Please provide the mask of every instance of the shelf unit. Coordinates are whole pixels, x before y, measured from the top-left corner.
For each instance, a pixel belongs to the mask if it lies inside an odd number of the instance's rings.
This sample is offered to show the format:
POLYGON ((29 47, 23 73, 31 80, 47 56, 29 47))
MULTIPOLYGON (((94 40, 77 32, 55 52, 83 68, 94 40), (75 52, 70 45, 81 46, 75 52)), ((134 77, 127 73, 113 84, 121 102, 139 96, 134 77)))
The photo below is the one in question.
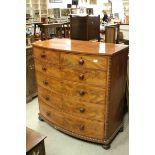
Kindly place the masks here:
POLYGON ((30 14, 32 18, 33 16, 34 20, 35 21, 41 21, 41 17, 47 17, 48 13, 48 0, 26 0, 26 14, 30 14))
POLYGON ((126 16, 129 16, 129 0, 123 0, 124 13, 126 16))
POLYGON ((106 3, 103 3, 103 7, 104 9, 102 10, 107 11, 105 12, 109 15, 112 14, 112 3, 110 2, 106 3))

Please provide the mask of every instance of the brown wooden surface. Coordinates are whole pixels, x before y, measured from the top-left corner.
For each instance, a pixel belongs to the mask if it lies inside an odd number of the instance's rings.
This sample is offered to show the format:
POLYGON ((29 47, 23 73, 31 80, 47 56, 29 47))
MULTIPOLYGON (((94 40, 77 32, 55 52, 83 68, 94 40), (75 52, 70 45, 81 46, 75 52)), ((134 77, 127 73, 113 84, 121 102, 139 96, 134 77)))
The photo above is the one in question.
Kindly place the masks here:
POLYGON ((53 108, 49 108, 49 106, 42 102, 40 105, 40 111, 43 116, 50 121, 55 124, 65 129, 81 135, 91 137, 102 139, 103 138, 104 130, 104 124, 102 122, 98 122, 85 119, 78 117, 76 117, 64 112, 55 111, 53 108))
POLYGON ((27 127, 26 128, 26 152, 28 152, 36 146, 41 142, 45 140, 44 139, 47 137, 43 135, 27 127))
POLYGON ((105 70, 105 72, 103 71, 98 70, 86 69, 74 69, 67 67, 62 67, 61 70, 61 75, 62 79, 64 79, 70 81, 77 82, 83 84, 88 84, 100 86, 106 87, 107 79, 106 80, 107 74, 105 70))
MULTIPOLYGON (((38 47, 52 50, 53 49, 57 52, 64 51, 62 52, 77 53, 90 54, 101 55, 112 55, 122 51, 124 48, 128 49, 128 46, 126 45, 115 44, 109 43, 105 43, 107 44, 100 42, 85 41, 77 40, 73 40, 65 38, 66 39, 54 39, 42 41, 38 41, 33 43, 33 47, 38 47)), ((35 49, 34 51, 36 51, 35 49)))
POLYGON ((32 46, 28 46, 26 49, 26 101, 27 103, 31 101, 33 98, 33 97, 37 96, 37 87, 35 73, 35 67, 33 54, 32 50, 32 46))
POLYGON ((109 102, 107 106, 108 106, 108 111, 109 115, 107 119, 108 123, 108 125, 107 136, 110 137, 110 136, 122 122, 123 120, 123 114, 125 99, 126 80, 127 78, 127 65, 128 53, 127 51, 125 52, 124 50, 124 53, 113 56, 111 60, 111 70, 110 82, 111 85, 110 90, 109 102))
POLYGON ((122 111, 125 93, 126 75, 126 67, 128 51, 128 46, 124 45, 108 44, 86 41, 81 41, 66 39, 51 39, 53 40, 33 43, 36 68, 36 75, 38 84, 39 100, 39 107, 40 111, 39 115, 43 117, 46 121, 62 131, 76 137, 87 140, 104 144, 109 144, 118 132, 122 126, 123 115, 122 111), (43 50, 47 55, 46 60, 39 57, 43 50), (41 69, 46 66, 46 71, 41 69), (46 98, 48 95, 48 101, 46 98))
POLYGON ((106 70, 107 66, 107 61, 106 57, 93 56, 81 55, 70 54, 62 53, 61 56, 60 61, 61 59, 61 63, 64 67, 65 66, 73 68, 77 68, 81 69, 84 68, 97 69, 101 69, 106 70))
POLYGON ((71 36, 70 34, 71 39, 85 40, 98 39, 99 41, 100 37, 99 35, 100 29, 100 16, 85 16, 71 15, 70 18, 71 26, 70 30, 71 36))
POLYGON ((116 34, 117 36, 116 31, 116 27, 114 26, 106 26, 105 29, 105 43, 116 43, 116 34))

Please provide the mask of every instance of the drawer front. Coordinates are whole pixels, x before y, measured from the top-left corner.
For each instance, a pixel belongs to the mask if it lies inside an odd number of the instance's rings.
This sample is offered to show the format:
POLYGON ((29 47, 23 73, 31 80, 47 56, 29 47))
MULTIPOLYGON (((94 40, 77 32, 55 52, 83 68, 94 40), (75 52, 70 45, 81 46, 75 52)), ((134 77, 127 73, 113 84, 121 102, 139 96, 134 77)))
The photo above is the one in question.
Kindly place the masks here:
POLYGON ((48 90, 40 86, 38 86, 38 98, 39 102, 43 102, 50 106, 51 107, 55 109, 60 110, 62 109, 62 99, 60 95, 55 93, 51 92, 48 90))
POLYGON ((63 116, 62 112, 58 111, 55 110, 44 103, 42 102, 40 102, 39 105, 40 113, 49 121, 54 124, 63 128, 64 124, 63 126, 64 122, 63 120, 63 116))
POLYGON ((104 123, 93 121, 85 119, 84 119, 70 115, 66 113, 64 113, 64 129, 68 130, 72 132, 82 136, 86 136, 92 138, 103 139, 104 135, 104 123))
POLYGON ((61 93, 61 88, 62 90, 61 83, 60 81, 55 79, 56 78, 52 78, 44 74, 37 71, 36 70, 36 74, 37 84, 44 88, 45 88, 52 92, 57 93, 61 93))
POLYGON ((70 81, 73 81, 83 83, 91 84, 100 86, 105 87, 107 82, 107 73, 105 71, 97 70, 87 70, 89 69, 81 70, 74 70, 70 68, 63 67, 61 72, 62 78, 63 79, 70 81))
POLYGON ((49 76, 56 77, 54 78, 59 78, 59 80, 61 76, 60 73, 60 67, 58 66, 53 66, 53 65, 49 63, 45 63, 40 61, 39 62, 36 58, 35 63, 35 68, 36 70, 49 76))
POLYGON ((64 66, 66 66, 74 68, 81 68, 79 69, 83 68, 96 69, 100 69, 107 70, 107 59, 106 57, 96 56, 88 56, 82 55, 70 54, 62 53, 60 59, 61 64, 64 66))
POLYGON ((82 136, 86 136, 92 138, 103 139, 104 133, 104 122, 100 122, 92 121, 89 120, 76 117, 69 114, 57 111, 56 111, 43 103, 40 103, 40 112, 47 120, 56 125, 59 127, 60 127, 76 134, 78 134, 82 136))
POLYGON ((60 53, 55 51, 45 49, 39 48, 34 47, 33 50, 34 58, 37 59, 41 60, 43 62, 49 62, 56 65, 59 65, 60 53))
POLYGON ((105 89, 103 89, 99 87, 90 86, 85 84, 85 85, 83 84, 79 84, 74 82, 74 83, 72 82, 64 81, 62 85, 63 89, 62 90, 63 98, 66 98, 67 96, 71 98, 72 100, 76 100, 78 102, 85 102, 89 103, 89 102, 91 103, 100 104, 104 105, 105 103, 105 89))
POLYGON ((73 100, 73 101, 66 99, 67 100, 63 100, 63 110, 64 112, 69 114, 72 115, 76 116, 80 118, 84 118, 90 120, 94 120, 102 122, 104 121, 104 107, 103 105, 99 105, 86 103, 77 102, 73 100))

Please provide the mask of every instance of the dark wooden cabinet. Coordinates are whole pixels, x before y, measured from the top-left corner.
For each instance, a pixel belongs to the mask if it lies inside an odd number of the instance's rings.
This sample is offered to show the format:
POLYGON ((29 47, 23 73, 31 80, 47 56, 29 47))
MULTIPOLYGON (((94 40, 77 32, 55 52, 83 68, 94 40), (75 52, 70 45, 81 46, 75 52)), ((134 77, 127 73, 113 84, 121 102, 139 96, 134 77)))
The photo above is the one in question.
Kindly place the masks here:
POLYGON ((92 15, 88 16, 90 15, 85 16, 71 15, 70 18, 70 24, 71 22, 70 27, 71 25, 70 35, 71 39, 84 40, 86 40, 97 39, 99 42, 100 38, 100 16, 94 16, 92 15))
POLYGON ((29 128, 26 128, 26 155, 45 155, 45 150, 44 139, 47 137, 29 128))
POLYGON ((26 101, 27 103, 31 101, 33 97, 37 96, 37 88, 36 81, 35 72, 34 61, 32 49, 32 46, 28 46, 27 48, 26 46, 26 101))

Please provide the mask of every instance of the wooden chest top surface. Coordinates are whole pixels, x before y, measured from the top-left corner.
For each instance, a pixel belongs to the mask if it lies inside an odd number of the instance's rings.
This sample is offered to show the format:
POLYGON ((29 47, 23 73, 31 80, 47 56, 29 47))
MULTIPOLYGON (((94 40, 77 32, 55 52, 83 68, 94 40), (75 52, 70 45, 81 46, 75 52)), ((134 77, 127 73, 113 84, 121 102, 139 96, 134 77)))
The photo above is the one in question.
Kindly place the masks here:
POLYGON ((36 146, 47 137, 43 135, 27 127, 26 128, 26 152, 30 151, 30 150, 36 146))
POLYGON ((74 40, 68 39, 49 39, 51 40, 39 41, 38 41, 32 44, 35 47, 40 47, 48 49, 52 49, 62 51, 78 53, 88 54, 105 55, 112 55, 116 53, 120 52, 125 49, 130 47, 127 45, 115 44, 109 43, 105 43, 89 41, 74 40))

